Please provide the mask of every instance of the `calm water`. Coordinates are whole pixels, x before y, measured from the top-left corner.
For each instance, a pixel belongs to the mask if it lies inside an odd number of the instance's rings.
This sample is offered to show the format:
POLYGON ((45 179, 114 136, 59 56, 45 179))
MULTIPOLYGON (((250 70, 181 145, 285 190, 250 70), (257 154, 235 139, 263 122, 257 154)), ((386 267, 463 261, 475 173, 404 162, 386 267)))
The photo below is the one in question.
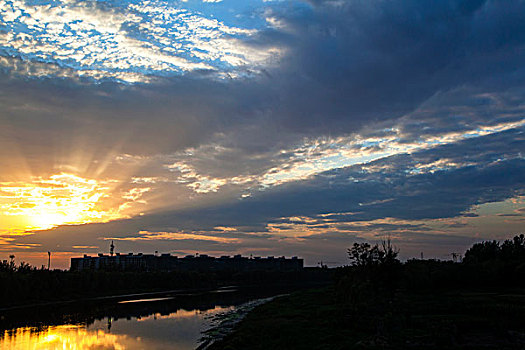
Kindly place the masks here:
POLYGON ((194 349, 198 343, 202 331, 210 321, 207 316, 232 310, 233 307, 216 307, 207 311, 192 310, 180 310, 168 315, 155 314, 145 317, 113 320, 110 316, 96 321, 90 325, 77 325, 69 324, 44 327, 40 329, 32 327, 22 327, 6 331, 0 345, 0 349, 121 349, 194 349))
POLYGON ((26 315, 18 315, 22 323, 24 318, 35 318, 22 326, 6 328, 0 334, 0 349, 36 349, 40 350, 53 349, 131 349, 196 349, 202 336, 201 332, 216 324, 215 320, 224 314, 233 312, 247 303, 263 296, 249 293, 242 293, 232 290, 195 294, 190 294, 120 301, 94 303, 68 306, 64 309, 49 308, 45 310, 38 310, 35 316, 33 310, 25 310, 26 315))

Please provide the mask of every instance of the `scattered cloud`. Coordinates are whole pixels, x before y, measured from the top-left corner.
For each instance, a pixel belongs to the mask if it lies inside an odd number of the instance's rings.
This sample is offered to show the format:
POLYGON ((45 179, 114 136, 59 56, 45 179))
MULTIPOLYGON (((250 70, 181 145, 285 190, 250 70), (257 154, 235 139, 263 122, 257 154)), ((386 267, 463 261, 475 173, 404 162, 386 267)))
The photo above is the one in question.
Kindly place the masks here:
POLYGON ((5 56, 18 59, 20 63, 6 62, 12 68, 27 61, 38 63, 50 63, 52 69, 26 70, 24 74, 32 76, 53 76, 56 71, 60 75, 85 77, 97 80, 112 78, 126 83, 147 82, 154 76, 167 76, 193 70, 232 71, 239 66, 258 66, 281 54, 278 47, 256 49, 248 46, 238 39, 254 35, 255 29, 229 26, 218 20, 180 6, 176 2, 162 1, 134 1, 123 3, 119 1, 99 2, 87 2, 70 0, 41 2, 28 4, 21 0, 3 0, 0 4, 0 15, 3 29, 0 33, 0 52, 5 56))

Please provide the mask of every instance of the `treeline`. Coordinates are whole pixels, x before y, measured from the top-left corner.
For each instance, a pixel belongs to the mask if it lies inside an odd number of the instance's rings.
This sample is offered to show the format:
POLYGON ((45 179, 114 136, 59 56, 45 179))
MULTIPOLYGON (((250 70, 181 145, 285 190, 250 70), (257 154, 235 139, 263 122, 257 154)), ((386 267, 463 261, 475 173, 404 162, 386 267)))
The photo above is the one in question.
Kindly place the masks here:
POLYGON ((525 236, 521 234, 502 242, 494 241, 487 241, 475 244, 467 250, 461 262, 446 261, 430 259, 412 259, 402 263, 397 259, 399 251, 388 240, 373 246, 367 243, 356 244, 348 250, 350 265, 337 270, 337 282, 342 295, 348 294, 347 290, 357 290, 361 284, 367 290, 371 289, 382 292, 387 291, 392 292, 399 289, 410 291, 419 291, 456 288, 525 287, 525 236))
POLYGON ((503 242, 487 241, 475 244, 467 250, 461 262, 426 259, 412 259, 402 263, 398 258, 399 251, 388 240, 373 246, 367 243, 355 244, 348 251, 350 265, 336 270, 335 294, 337 301, 350 314, 360 314, 361 320, 371 319, 375 325, 379 319, 385 322, 390 316, 402 314, 411 308, 406 300, 416 300, 418 295, 422 296, 426 303, 430 303, 429 294, 437 300, 443 296, 466 291, 500 292, 504 290, 525 288, 525 236, 521 234, 503 242), (397 310, 392 309, 397 304, 397 310))
POLYGON ((460 262, 416 259, 401 262, 397 259, 399 251, 387 241, 378 245, 356 244, 348 250, 350 266, 338 269, 334 292, 334 303, 338 311, 333 316, 337 321, 341 332, 346 332, 361 339, 359 348, 430 349, 458 348, 463 349, 486 348, 490 349, 523 348, 523 341, 515 334, 524 334, 523 314, 525 310, 523 295, 525 284, 525 235, 519 235, 502 243, 495 241, 478 243, 469 248, 460 262), (485 338, 479 339, 478 334, 484 334, 485 338))
POLYGON ((15 264, 13 260, 0 262, 0 307, 6 307, 53 301, 70 300, 83 298, 135 293, 185 289, 213 288, 228 285, 265 285, 302 284, 313 282, 321 282, 330 280, 329 273, 320 269, 291 272, 260 271, 246 272, 209 272, 191 271, 169 272, 129 272, 87 271, 77 272, 58 270, 37 269, 25 263, 15 264))
POLYGON ((521 234, 502 242, 494 241, 487 241, 475 244, 465 252, 464 259, 459 263, 447 262, 432 260, 410 260, 404 265, 402 280, 409 289, 467 287, 483 288, 525 287, 525 236, 521 234))

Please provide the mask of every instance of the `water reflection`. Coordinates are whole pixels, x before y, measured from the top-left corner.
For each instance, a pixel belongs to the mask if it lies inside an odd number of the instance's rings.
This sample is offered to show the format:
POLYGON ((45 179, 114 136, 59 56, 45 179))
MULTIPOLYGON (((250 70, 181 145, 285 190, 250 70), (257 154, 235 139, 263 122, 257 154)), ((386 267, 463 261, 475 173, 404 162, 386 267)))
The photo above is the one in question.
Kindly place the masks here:
POLYGON ((130 345, 136 343, 126 335, 118 334, 111 334, 101 330, 89 330, 82 326, 74 325, 64 325, 60 326, 53 326, 43 329, 39 329, 32 327, 19 328, 13 331, 5 331, 3 339, 1 341, 0 349, 33 349, 44 350, 67 349, 131 349, 130 345))
POLYGON ((0 350, 9 349, 140 349, 195 349, 198 345, 203 331, 211 326, 213 316, 235 310, 239 305, 275 293, 275 291, 263 293, 241 292, 232 289, 227 291, 190 294, 176 294, 148 299, 144 298, 133 300, 123 303, 117 300, 86 303, 19 310, 11 314, 2 315, 0 323, 6 331, 0 331, 0 350))
POLYGON ((21 327, 13 330, 5 331, 0 343, 0 349, 119 349, 194 349, 200 337, 202 331, 210 321, 210 317, 216 314, 231 311, 235 307, 217 307, 205 311, 197 310, 179 310, 168 315, 157 313, 144 317, 114 320, 112 316, 98 320, 88 325, 70 325, 50 326, 41 328, 31 327, 21 327))
POLYGON ((121 304, 129 303, 148 302, 156 301, 169 300, 174 298, 172 297, 166 297, 164 298, 156 298, 142 299, 126 300, 118 302, 121 304))

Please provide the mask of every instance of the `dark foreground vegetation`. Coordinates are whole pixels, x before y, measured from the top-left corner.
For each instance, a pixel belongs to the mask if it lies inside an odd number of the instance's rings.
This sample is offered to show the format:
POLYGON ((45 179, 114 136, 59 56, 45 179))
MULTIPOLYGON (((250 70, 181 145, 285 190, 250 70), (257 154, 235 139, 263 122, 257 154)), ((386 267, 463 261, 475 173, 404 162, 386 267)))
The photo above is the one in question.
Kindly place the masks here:
POLYGON ((212 345, 211 349, 525 349, 525 237, 521 235, 501 243, 495 241, 476 244, 467 251, 462 262, 427 260, 412 260, 402 263, 397 259, 398 252, 388 241, 380 245, 356 244, 349 250, 350 266, 338 268, 333 286, 295 293, 275 300, 252 311, 234 332, 221 341, 212 345))
POLYGON ((13 260, 0 262, 0 309, 28 305, 88 298, 110 296, 122 294, 155 292, 184 289, 208 289, 231 285, 247 286, 258 285, 304 285, 320 283, 325 283, 331 279, 328 273, 320 269, 307 269, 296 272, 261 271, 245 272, 201 272, 197 271, 175 272, 143 272, 87 271, 77 272, 58 270, 37 269, 24 263, 17 264, 13 260))

